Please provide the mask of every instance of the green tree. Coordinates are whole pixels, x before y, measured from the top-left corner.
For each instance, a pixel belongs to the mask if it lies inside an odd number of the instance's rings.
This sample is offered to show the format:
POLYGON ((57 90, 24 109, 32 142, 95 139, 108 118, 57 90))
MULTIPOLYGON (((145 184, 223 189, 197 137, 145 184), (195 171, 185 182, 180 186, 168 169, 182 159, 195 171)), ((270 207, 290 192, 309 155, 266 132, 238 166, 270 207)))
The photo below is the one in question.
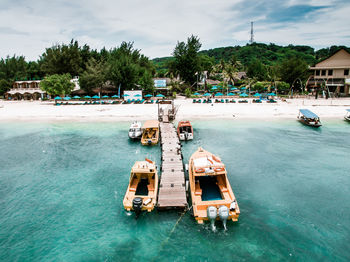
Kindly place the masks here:
POLYGON ((0 79, 0 96, 4 95, 11 87, 11 83, 8 81, 4 79, 0 79))
POLYGON ((179 74, 182 79, 187 83, 191 85, 195 83, 197 78, 196 73, 201 71, 201 64, 200 57, 198 54, 199 48, 200 50, 201 45, 200 41, 198 37, 192 35, 192 36, 187 39, 187 43, 183 42, 178 42, 173 52, 174 59, 171 64, 171 69, 174 74, 179 74))
POLYGON ((122 90, 129 90, 137 88, 138 85, 140 85, 144 88, 151 88, 152 75, 156 72, 153 65, 148 58, 141 54, 139 50, 133 48, 133 43, 129 43, 123 42, 119 47, 112 50, 107 61, 108 67, 107 79, 112 81, 117 87, 120 85, 122 90))
POLYGON ((298 78, 300 78, 303 82, 307 77, 308 66, 306 62, 302 59, 298 57, 291 57, 291 58, 284 60, 279 66, 279 71, 280 79, 290 85, 292 85, 294 81, 298 78))
POLYGON ((260 60, 255 59, 249 63, 247 72, 247 76, 251 78, 254 78, 260 81, 262 81, 266 79, 267 77, 267 72, 266 68, 260 61, 260 60))
POLYGON ((61 44, 63 45, 56 45, 52 47, 46 49, 45 54, 44 52, 40 58, 41 69, 46 75, 57 74, 64 74, 68 73, 74 76, 78 75, 83 67, 83 61, 80 48, 79 47, 78 42, 72 39, 69 45, 61 44))
POLYGON ((80 87, 88 93, 91 93, 93 88, 100 88, 100 92, 101 90, 103 85, 106 81, 106 73, 107 65, 102 61, 98 61, 94 58, 91 58, 87 64, 86 70, 80 75, 79 80, 80 87))
POLYGON ((74 87, 74 83, 70 82, 71 78, 70 74, 65 74, 61 75, 56 74, 49 76, 48 76, 43 79, 40 83, 40 88, 44 91, 48 93, 50 95, 67 95, 71 93, 73 91, 74 87))

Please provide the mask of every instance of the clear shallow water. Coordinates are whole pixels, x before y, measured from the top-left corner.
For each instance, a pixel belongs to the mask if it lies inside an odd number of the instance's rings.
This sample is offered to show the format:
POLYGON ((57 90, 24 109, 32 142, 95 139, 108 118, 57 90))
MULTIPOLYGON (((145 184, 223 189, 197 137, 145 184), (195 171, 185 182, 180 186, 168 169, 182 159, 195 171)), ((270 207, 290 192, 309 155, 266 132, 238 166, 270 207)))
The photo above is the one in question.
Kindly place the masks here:
POLYGON ((186 161, 199 145, 220 156, 227 166, 231 183, 241 209, 241 215, 238 223, 229 223, 226 233, 217 222, 217 232, 212 232, 208 224, 198 226, 188 212, 180 220, 177 212, 155 212, 141 216, 137 221, 125 213, 122 206, 122 201, 128 182, 130 169, 134 161, 147 157, 160 163, 160 147, 144 147, 127 139, 128 123, 38 124, 0 124, 0 261, 213 261, 250 261, 254 260, 277 261, 348 261, 350 257, 348 248, 350 237, 350 160, 350 125, 342 121, 324 121, 324 125, 319 131, 306 127, 295 121, 258 121, 217 120, 219 121, 194 121, 195 140, 183 144, 183 154, 186 161))

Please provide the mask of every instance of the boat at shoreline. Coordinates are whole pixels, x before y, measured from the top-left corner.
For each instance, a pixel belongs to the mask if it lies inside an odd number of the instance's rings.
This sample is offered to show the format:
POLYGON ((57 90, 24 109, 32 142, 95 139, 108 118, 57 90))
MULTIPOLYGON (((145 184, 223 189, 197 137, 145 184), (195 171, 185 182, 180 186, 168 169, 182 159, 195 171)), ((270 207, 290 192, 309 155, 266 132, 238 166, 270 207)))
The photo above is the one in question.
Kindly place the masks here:
POLYGON ((226 229, 226 220, 238 221, 240 210, 234 194, 228 179, 225 165, 222 163, 220 158, 205 150, 200 147, 190 158, 189 163, 189 173, 190 191, 193 209, 193 214, 198 223, 203 224, 205 220, 209 220, 213 229, 215 229, 215 220, 221 220, 225 229, 226 229))
POLYGON ((299 111, 298 120, 302 123, 308 126, 314 127, 318 128, 318 127, 322 126, 320 119, 316 114, 311 111, 307 109, 300 109, 299 111))
POLYGON ((344 119, 349 122, 350 122, 350 109, 346 109, 347 112, 345 116, 344 115, 344 119))
POLYGON ((178 124, 177 128, 177 132, 180 140, 182 141, 193 140, 193 129, 191 124, 190 121, 180 121, 178 124))
POLYGON ((128 135, 130 139, 140 139, 142 135, 142 133, 141 122, 137 121, 134 121, 131 125, 129 129, 128 135))
POLYGON ((155 145, 158 143, 159 139, 159 122, 156 120, 149 120, 145 122, 143 126, 143 131, 141 139, 141 144, 144 145, 155 145))
POLYGON ((123 204, 124 208, 128 211, 134 211, 137 218, 142 211, 151 212, 154 208, 156 203, 158 190, 158 176, 156 166, 154 162, 146 158, 145 161, 136 161, 131 170, 130 178, 128 187, 125 195, 123 200, 123 204))

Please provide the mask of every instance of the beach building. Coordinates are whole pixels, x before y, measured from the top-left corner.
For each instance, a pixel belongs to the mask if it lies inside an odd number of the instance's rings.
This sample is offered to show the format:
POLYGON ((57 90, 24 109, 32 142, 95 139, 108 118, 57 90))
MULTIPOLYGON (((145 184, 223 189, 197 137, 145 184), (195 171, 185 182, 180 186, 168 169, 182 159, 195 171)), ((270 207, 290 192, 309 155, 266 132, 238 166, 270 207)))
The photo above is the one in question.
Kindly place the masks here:
MULTIPOLYGON (((14 82, 11 89, 6 93, 5 94, 5 98, 8 99, 10 98, 16 100, 37 100, 42 99, 47 96, 46 92, 45 92, 41 90, 39 85, 40 85, 41 80, 23 80, 21 81, 14 81, 14 82)), ((75 76, 71 81, 74 85, 74 90, 72 91, 76 91, 80 89, 79 81, 79 77, 75 76)))
POLYGON ((312 72, 306 84, 306 88, 309 90, 314 89, 319 89, 323 87, 327 90, 332 94, 336 96, 349 96, 350 94, 349 85, 350 87, 350 53, 345 50, 346 49, 342 49, 337 52, 328 58, 318 63, 314 66, 309 68, 312 72))
POLYGON ((5 94, 5 98, 7 99, 11 98, 15 100, 23 100, 21 99, 28 100, 34 100, 43 99, 43 98, 46 93, 40 89, 39 85, 41 81, 42 80, 24 80, 22 81, 15 81, 13 84, 11 89, 6 93, 5 94))

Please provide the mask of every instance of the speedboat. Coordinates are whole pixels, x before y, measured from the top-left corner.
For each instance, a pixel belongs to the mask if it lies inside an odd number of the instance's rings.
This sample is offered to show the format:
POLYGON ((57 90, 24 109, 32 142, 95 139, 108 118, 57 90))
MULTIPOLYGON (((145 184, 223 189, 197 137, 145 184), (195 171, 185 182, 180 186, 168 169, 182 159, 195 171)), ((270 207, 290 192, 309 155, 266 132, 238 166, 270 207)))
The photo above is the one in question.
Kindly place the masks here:
POLYGON ((137 121, 134 121, 131 125, 129 129, 128 136, 129 134, 129 138, 134 139, 140 139, 142 135, 141 122, 137 121))
POLYGON ((317 128, 318 127, 322 126, 320 119, 316 114, 311 111, 307 109, 300 109, 299 111, 298 120, 302 123, 308 126, 315 127, 317 128))
POLYGON ((350 109, 346 109, 347 112, 345 116, 344 117, 345 120, 350 122, 350 109))
POLYGON ((193 140, 193 129, 191 123, 188 121, 180 121, 178 124, 177 128, 177 132, 180 140, 185 141, 189 140, 193 140))
POLYGON ((150 212, 154 209, 156 202, 157 198, 158 186, 158 176, 156 168, 155 162, 152 161, 146 158, 145 161, 136 161, 131 170, 130 178, 128 187, 123 201, 124 208, 128 211, 134 211, 137 218, 142 211, 146 211, 150 212))
POLYGON ((158 143, 159 139, 159 122, 156 120, 148 120, 150 121, 146 121, 143 126, 143 131, 142 135, 141 140, 142 145, 155 145, 158 143))
POLYGON ((198 223, 202 225, 204 221, 210 221, 213 230, 215 230, 215 220, 221 220, 225 229, 227 220, 238 221, 240 210, 236 199, 228 179, 226 167, 222 162, 220 158, 205 150, 200 147, 191 157, 189 161, 189 176, 190 188, 193 210, 193 214, 198 223))

